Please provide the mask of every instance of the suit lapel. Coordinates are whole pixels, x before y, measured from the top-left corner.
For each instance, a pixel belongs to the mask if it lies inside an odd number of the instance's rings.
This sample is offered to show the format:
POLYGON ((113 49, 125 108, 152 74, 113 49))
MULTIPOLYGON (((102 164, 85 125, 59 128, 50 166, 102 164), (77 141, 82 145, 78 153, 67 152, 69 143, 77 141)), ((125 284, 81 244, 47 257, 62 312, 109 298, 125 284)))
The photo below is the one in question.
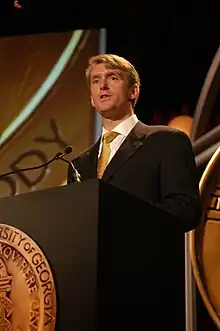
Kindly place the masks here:
POLYGON ((143 145, 143 141, 147 134, 146 131, 146 127, 148 127, 140 122, 138 122, 129 134, 120 147, 106 168, 102 178, 105 182, 109 181, 116 171, 135 154, 143 145))
POLYGON ((86 180, 90 179, 97 178, 97 161, 99 148, 100 142, 100 138, 96 143, 83 154, 83 156, 79 157, 74 163, 76 167, 80 173, 82 177, 82 180, 86 180))

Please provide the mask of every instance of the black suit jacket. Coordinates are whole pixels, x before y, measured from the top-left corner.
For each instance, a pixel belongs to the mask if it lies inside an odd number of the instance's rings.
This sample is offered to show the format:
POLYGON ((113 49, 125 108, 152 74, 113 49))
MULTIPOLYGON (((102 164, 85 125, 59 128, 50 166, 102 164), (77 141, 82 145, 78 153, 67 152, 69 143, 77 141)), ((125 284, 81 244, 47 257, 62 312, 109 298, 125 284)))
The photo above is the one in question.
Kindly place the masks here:
MULTIPOLYGON (((177 216, 183 224, 186 232, 198 226, 201 214, 201 204, 195 162, 191 143, 187 135, 181 131, 169 128, 165 126, 148 126, 140 122, 138 122, 124 141, 110 162, 105 171, 102 180, 119 188, 141 199, 151 203, 177 216)), ((97 163, 100 140, 100 138, 94 145, 81 155, 74 159, 73 163, 81 175, 83 181, 97 177, 97 163)), ((71 168, 69 168, 67 182, 71 183, 73 178, 71 168)))

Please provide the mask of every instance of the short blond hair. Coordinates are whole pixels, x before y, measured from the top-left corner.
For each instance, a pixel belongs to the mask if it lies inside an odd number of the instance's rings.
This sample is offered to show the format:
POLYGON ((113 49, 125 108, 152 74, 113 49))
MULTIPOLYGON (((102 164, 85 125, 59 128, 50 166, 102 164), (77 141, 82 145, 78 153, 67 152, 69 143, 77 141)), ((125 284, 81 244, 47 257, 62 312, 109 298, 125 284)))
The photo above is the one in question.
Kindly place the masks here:
MULTIPOLYGON (((134 66, 128 61, 124 58, 114 54, 99 54, 99 55, 91 57, 89 60, 89 64, 85 72, 87 81, 89 86, 90 86, 90 78, 92 67, 92 66, 97 64, 104 63, 108 69, 117 69, 124 72, 127 76, 129 88, 136 84, 140 90, 140 78, 138 73, 134 66)), ((136 103, 138 98, 133 102, 133 107, 136 103)))

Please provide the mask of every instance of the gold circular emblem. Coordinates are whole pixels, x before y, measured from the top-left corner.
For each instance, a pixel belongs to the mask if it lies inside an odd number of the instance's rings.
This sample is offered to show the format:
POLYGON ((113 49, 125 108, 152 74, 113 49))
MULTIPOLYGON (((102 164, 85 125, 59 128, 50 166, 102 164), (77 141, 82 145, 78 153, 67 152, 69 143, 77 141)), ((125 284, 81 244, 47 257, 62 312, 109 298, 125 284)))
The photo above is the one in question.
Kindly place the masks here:
POLYGON ((44 255, 41 250, 33 240, 24 233, 18 229, 4 224, 0 224, 0 331, 51 331, 55 329, 56 311, 56 295, 53 277, 50 267, 44 255))

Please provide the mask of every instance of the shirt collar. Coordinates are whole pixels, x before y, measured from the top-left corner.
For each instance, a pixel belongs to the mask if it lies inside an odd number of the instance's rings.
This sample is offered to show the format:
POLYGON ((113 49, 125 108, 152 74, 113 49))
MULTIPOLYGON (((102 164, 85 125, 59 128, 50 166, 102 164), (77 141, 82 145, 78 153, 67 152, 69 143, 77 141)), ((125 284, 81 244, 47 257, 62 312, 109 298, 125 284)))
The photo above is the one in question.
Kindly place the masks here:
MULTIPOLYGON (((113 131, 117 132, 121 135, 125 136, 126 137, 137 123, 138 121, 138 119, 136 115, 134 114, 116 126, 113 130, 113 131)), ((102 130, 102 136, 108 131, 103 127, 102 130)))

